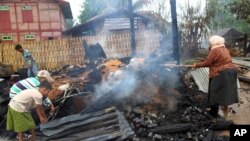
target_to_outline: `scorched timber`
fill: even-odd
[[[155,128],[150,130],[150,132],[157,133],[163,133],[167,134],[170,133],[168,134],[173,133],[180,133],[188,131],[191,129],[191,124],[187,123],[185,124],[178,124],[163,126]]]
[[[239,80],[243,81],[244,82],[250,83],[250,78],[246,76],[240,75],[238,75]]]
[[[234,123],[233,121],[221,120],[217,120],[214,124],[213,126],[212,124],[212,130],[216,131],[223,130],[229,130],[230,126],[235,124]]]

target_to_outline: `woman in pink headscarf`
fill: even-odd
[[[235,103],[238,103],[239,99],[238,100],[237,81],[237,67],[232,63],[232,59],[229,53],[229,52],[225,46],[225,39],[222,37],[215,35],[209,39],[211,47],[208,55],[206,59],[202,62],[195,64],[193,64],[193,67],[209,67],[209,85],[208,100],[208,104],[211,108],[210,113],[213,117],[217,117],[218,115],[219,106],[223,106],[222,107],[224,114],[224,116],[226,119],[229,111],[228,106]]]

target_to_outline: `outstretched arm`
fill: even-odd
[[[38,105],[36,108],[36,111],[39,117],[41,123],[43,123],[47,122],[47,119],[45,114],[44,109],[42,105]]]

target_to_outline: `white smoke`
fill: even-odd
[[[136,75],[132,73],[127,71],[124,69],[125,70],[120,70],[113,72],[112,72],[108,75],[107,79],[104,79],[101,83],[96,85],[95,88],[95,94],[97,98],[101,97],[102,95],[107,94],[112,91],[114,94],[115,92],[115,98],[119,99],[129,97],[134,91],[137,86],[137,84]]]

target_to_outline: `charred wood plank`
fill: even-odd
[[[244,82],[250,83],[250,78],[246,76],[240,75],[238,75],[239,80],[243,81]]]
[[[190,123],[186,123],[184,124],[178,124],[163,126],[155,128],[150,130],[150,132],[157,133],[163,133],[168,134],[177,133],[181,133],[187,131],[191,129],[191,125]]]
[[[203,141],[212,141],[215,135],[216,134],[212,131],[209,131],[209,132],[205,138],[204,137]]]
[[[232,121],[222,120],[218,120],[213,124],[215,125],[212,125],[211,129],[215,131],[224,130],[229,130],[230,125],[234,125],[234,122]]]
[[[44,135],[49,136],[50,136],[61,133],[67,130],[75,128],[78,128],[82,126],[89,126],[90,124],[94,124],[95,122],[108,120],[117,118],[117,114],[115,113],[111,113],[98,117],[90,118],[83,121],[76,121],[71,123],[63,124],[59,126],[52,128],[51,127],[49,128],[43,129],[41,130]]]
[[[5,63],[0,62],[0,77],[8,77],[13,74],[14,74],[14,70],[12,65],[8,64],[3,64]]]
[[[4,117],[3,118],[0,123],[0,128],[1,130],[2,126],[3,128],[6,123],[6,116]]]

